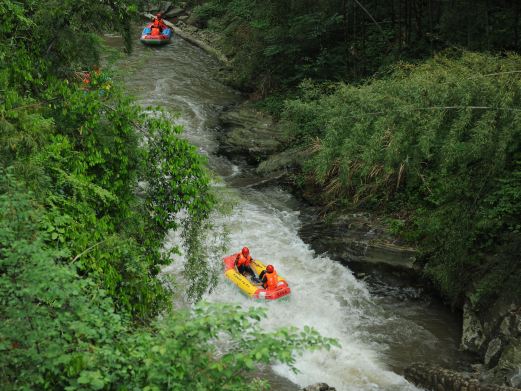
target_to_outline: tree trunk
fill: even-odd
[[[520,12],[520,8],[519,3],[515,3],[515,7],[514,24],[513,28],[514,32],[514,49],[517,50],[519,49],[519,32]]]

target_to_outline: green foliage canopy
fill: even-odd
[[[6,18],[0,48],[4,61],[0,69],[0,90],[5,91],[0,102],[0,142],[2,150],[0,161],[2,167],[12,167],[12,172],[26,183],[47,211],[41,223],[49,234],[48,244],[69,254],[68,261],[75,263],[82,274],[91,275],[112,297],[116,305],[140,319],[147,319],[170,305],[169,293],[156,277],[162,265],[169,263],[169,254],[161,252],[163,239],[169,230],[183,229],[193,222],[207,219],[214,203],[203,160],[188,142],[177,137],[180,129],[164,119],[146,117],[110,80],[105,72],[91,71],[89,86],[81,86],[79,82],[86,69],[97,63],[101,46],[95,33],[117,28],[126,33],[134,5],[130,2],[84,3],[30,2],[21,7],[19,3],[4,1],[1,11]],[[195,222],[185,243],[191,243],[202,232]],[[135,196],[140,182],[147,183],[144,196]],[[34,31],[50,32],[36,40],[32,39]],[[185,211],[187,216],[181,225],[176,214]],[[208,281],[201,281],[202,286],[196,300],[208,285]],[[95,14],[102,18],[94,24],[91,17]]]
[[[172,310],[173,293],[158,277],[161,266],[171,262],[168,252],[163,251],[164,236],[171,230],[180,230],[192,258],[205,255],[200,246],[202,231],[215,204],[204,161],[187,141],[178,137],[181,130],[161,115],[147,116],[109,79],[107,72],[92,69],[98,62],[101,46],[95,33],[118,30],[129,40],[128,27],[134,7],[131,1],[0,1],[0,207],[0,389],[5,390],[130,390],[191,389],[265,390],[267,382],[246,380],[243,374],[256,368],[256,363],[282,362],[293,366],[296,352],[336,344],[307,328],[301,333],[288,329],[265,334],[255,322],[265,314],[261,311],[243,312],[232,306],[201,306],[191,310]],[[191,290],[196,301],[208,287],[209,278],[200,278]],[[91,70],[89,85],[80,83],[87,70]],[[217,351],[216,347],[225,343],[227,347]]]
[[[257,369],[257,363],[283,362],[293,367],[296,353],[320,347],[338,346],[335,341],[319,336],[313,329],[305,328],[300,334],[294,329],[282,329],[274,333],[266,333],[259,327],[258,320],[265,316],[265,311],[256,309],[245,311],[230,305],[198,305],[193,311],[183,310],[165,314],[164,320],[137,329],[127,316],[115,312],[113,300],[90,278],[79,278],[76,266],[62,263],[63,253],[47,246],[49,233],[41,229],[42,210],[37,208],[35,200],[11,174],[4,172],[0,185],[0,359],[0,384],[4,390],[40,389],[45,390],[163,390],[253,390],[268,389],[265,382],[244,380],[244,374]]]
[[[341,84],[324,88],[311,82],[303,83],[301,98],[287,101],[283,117],[292,142],[302,145],[312,157],[302,166],[309,183],[325,189],[322,201],[331,206],[343,207],[355,204],[372,208],[383,206],[409,221],[408,235],[420,241],[430,255],[426,270],[449,297],[458,298],[466,289],[473,290],[490,269],[486,265],[497,261],[486,261],[481,252],[496,252],[506,241],[518,242],[520,208],[519,165],[521,146],[521,60],[516,54],[501,57],[465,52],[438,56],[420,65],[398,64],[387,77],[371,80],[359,86]],[[513,253],[502,255],[497,287],[511,279],[519,265]],[[474,277],[464,282],[459,277],[465,272]]]
[[[437,0],[422,1],[416,0],[318,0],[314,1],[300,0],[285,1],[279,0],[190,0],[199,18],[199,26],[216,30],[220,34],[225,34],[221,44],[234,60],[234,83],[255,90],[263,96],[274,89],[292,87],[303,79],[357,81],[383,70],[398,60],[423,59],[443,49],[454,46],[479,51],[520,50],[521,7],[516,1],[456,0],[451,1]]]

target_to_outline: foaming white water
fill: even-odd
[[[226,219],[230,232],[230,246],[226,254],[238,251],[244,245],[249,246],[254,257],[275,265],[280,274],[288,280],[293,292],[288,301],[268,303],[254,302],[242,295],[236,287],[222,278],[214,292],[206,297],[207,301],[240,303],[244,306],[267,306],[269,316],[262,323],[268,331],[283,326],[313,326],[324,336],[337,338],[343,348],[303,354],[295,364],[301,373],[296,375],[280,364],[274,367],[275,372],[302,386],[321,381],[326,382],[340,391],[389,390],[416,390],[401,377],[386,368],[382,356],[387,346],[370,334],[368,325],[388,323],[380,308],[373,301],[364,284],[356,280],[349,270],[325,257],[316,255],[298,236],[299,214],[287,207],[287,195],[281,192],[260,192],[250,189],[238,193],[239,204],[232,216]],[[173,44],[160,50],[138,47],[134,54],[134,61],[146,60],[149,72],[134,73],[128,81],[131,90],[140,96],[142,106],[156,105],[182,112],[182,117],[177,121],[185,126],[187,138],[208,153],[212,167],[226,178],[239,177],[240,169],[213,154],[217,146],[208,123],[217,114],[213,106],[232,104],[238,97],[214,81],[208,70],[214,65],[198,50],[175,39]],[[181,275],[182,259],[177,259],[163,272]],[[167,247],[180,241],[178,236],[172,235],[166,243]]]
[[[292,289],[290,300],[277,302],[255,302],[246,297],[233,285],[222,277],[216,290],[205,298],[209,301],[239,303],[245,307],[254,306],[265,306],[268,310],[268,317],[261,324],[266,330],[274,330],[282,326],[296,326],[301,328],[307,325],[316,328],[322,335],[336,338],[343,347],[329,351],[324,350],[306,353],[297,360],[297,368],[302,372],[296,375],[283,365],[274,365],[275,372],[304,387],[321,380],[340,390],[417,390],[400,376],[386,369],[379,359],[379,346],[364,342],[364,325],[370,322],[381,322],[386,320],[379,319],[370,295],[363,283],[357,281],[349,270],[326,257],[318,256],[297,236],[299,224],[298,212],[287,209],[280,209],[280,203],[272,204],[274,193],[267,195],[249,190],[249,198],[243,198],[231,218],[229,253],[235,252],[247,244],[255,258],[275,265],[278,272],[287,279]]]

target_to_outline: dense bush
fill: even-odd
[[[230,305],[197,306],[194,311],[182,310],[164,314],[164,320],[136,329],[125,314],[115,312],[113,301],[91,278],[78,278],[78,268],[62,261],[65,254],[46,245],[51,234],[39,228],[43,210],[38,208],[35,199],[9,174],[2,172],[0,203],[0,333],[0,384],[3,390],[100,390],[104,389],[153,390],[169,389],[176,390],[255,390],[266,389],[266,383],[257,380],[245,381],[243,374],[256,368],[255,363],[269,363],[276,360],[292,366],[295,360],[294,352],[330,345],[333,341],[321,337],[310,328],[298,333],[291,329],[282,329],[275,333],[264,333],[256,322],[266,314],[257,308],[246,312]],[[219,342],[222,349],[217,353]]]
[[[307,149],[311,157],[303,166],[308,181],[325,189],[322,201],[331,206],[343,207],[355,204],[373,208],[383,206],[408,220],[407,233],[421,242],[430,257],[425,269],[448,296],[456,298],[491,271],[489,266],[494,264],[495,291],[487,288],[488,298],[520,268],[513,253],[501,259],[490,260],[482,253],[493,253],[506,239],[505,233],[510,233],[509,240],[519,241],[520,191],[519,183],[521,148],[521,58],[515,55],[500,57],[465,52],[438,56],[422,65],[398,64],[390,75],[357,86],[340,84],[335,87],[304,83],[301,97],[287,102],[284,117],[293,144],[300,144]],[[474,278],[460,279],[463,273],[469,274]]]
[[[76,264],[81,274],[90,276],[110,294],[118,307],[142,319],[155,315],[170,303],[169,293],[156,277],[162,265],[169,262],[169,254],[162,252],[162,241],[168,231],[190,227],[185,243],[194,243],[202,231],[197,229],[210,213],[213,203],[203,159],[187,141],[178,137],[180,129],[159,116],[147,117],[112,83],[105,72],[91,71],[90,83],[86,85],[81,80],[92,62],[97,60],[100,46],[94,33],[107,28],[119,28],[128,40],[128,26],[132,13],[131,3],[114,2],[89,5],[72,2],[58,5],[51,2],[29,2],[22,7],[17,3],[5,1],[1,9],[3,24],[1,50],[3,61],[0,71],[0,90],[5,91],[5,99],[0,100],[0,123],[1,167],[10,167],[13,174],[24,182],[47,212],[40,223],[49,234],[48,244],[68,254],[66,260]],[[70,10],[62,24],[50,24],[48,19],[63,17],[64,8]],[[36,40],[32,39],[34,31],[42,29],[48,31]],[[136,196],[139,181],[145,184],[140,198]],[[200,280],[199,297],[208,283]],[[101,19],[94,24],[89,18],[96,13]],[[184,211],[184,220],[177,217],[180,211]]]
[[[170,263],[170,253],[162,249],[166,233],[179,230],[189,257],[187,277],[195,275],[195,264],[204,269],[207,256],[200,243],[215,203],[204,161],[193,146],[178,135],[182,130],[157,112],[152,116],[143,114],[109,78],[107,72],[95,69],[101,48],[96,32],[119,30],[130,43],[128,32],[134,6],[128,1],[0,1],[0,389],[5,390],[100,390],[219,389],[240,390],[265,388],[264,382],[244,380],[244,373],[272,360],[293,364],[295,351],[328,345],[332,342],[307,329],[300,333],[288,329],[265,335],[255,323],[262,315],[227,306],[197,307],[193,311],[171,310],[175,296],[157,277],[163,264]],[[204,272],[187,284],[187,293],[196,301],[204,293],[212,279]],[[231,342],[228,348],[216,352],[217,341]]]

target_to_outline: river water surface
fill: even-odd
[[[204,298],[209,301],[241,304],[245,306],[266,306],[269,315],[263,322],[264,328],[273,330],[281,326],[314,326],[322,335],[337,338],[343,348],[303,354],[297,361],[298,375],[279,364],[263,372],[273,384],[273,390],[287,391],[318,382],[325,382],[340,391],[363,390],[417,390],[400,375],[403,368],[415,361],[426,361],[454,367],[458,357],[457,346],[459,325],[455,318],[432,300],[422,297],[415,289],[399,288],[376,282],[369,283],[356,279],[349,269],[323,255],[317,254],[299,238],[298,232],[301,222],[298,203],[290,194],[274,186],[257,190],[246,185],[251,181],[246,168],[217,155],[218,145],[216,135],[219,131],[217,117],[224,108],[244,101],[239,93],[221,84],[216,76],[220,65],[198,48],[175,36],[171,44],[160,48],[143,47],[137,42],[133,54],[118,63],[128,90],[144,106],[159,106],[181,114],[177,122],[185,126],[185,136],[198,147],[201,153],[207,155],[211,167],[222,180],[219,185],[235,199],[237,204],[232,214],[221,221],[228,225],[230,233],[229,248],[223,255],[238,251],[247,244],[255,258],[274,264],[280,274],[287,279],[292,289],[291,299],[282,302],[255,303],[239,293],[238,289],[221,278],[215,290]],[[111,46],[120,46],[118,37],[106,37]],[[171,270],[179,269],[182,259],[172,265]]]

